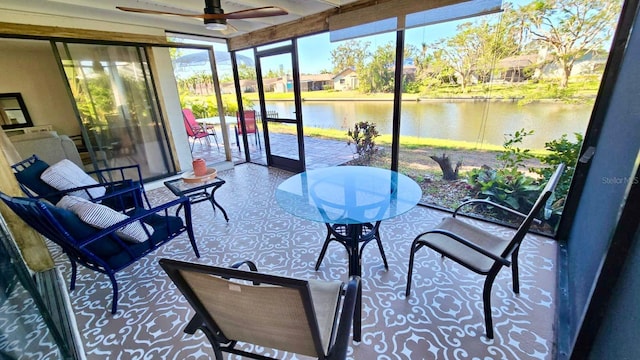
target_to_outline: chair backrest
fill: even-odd
[[[510,242],[508,247],[504,251],[501,256],[505,258],[513,253],[518,247],[524,238],[535,218],[548,201],[555,189],[565,168],[565,165],[561,163],[557,168],[546,184],[532,208],[518,228],[516,233]]]
[[[247,134],[257,134],[256,114],[256,110],[245,110],[244,113],[244,121]],[[239,113],[237,111],[238,129],[238,133],[239,135],[243,134],[242,129],[240,125],[240,121],[241,121]]]
[[[150,207],[143,185],[141,172],[139,165],[129,165],[120,167],[99,169],[85,173],[97,181],[96,185],[90,185],[80,188],[76,186],[83,186],[77,181],[72,181],[68,183],[77,183],[74,187],[74,191],[56,189],[40,178],[50,166],[36,155],[32,156],[15,164],[11,165],[19,185],[24,194],[30,198],[45,199],[55,205],[66,194],[78,195],[78,191],[82,193],[81,197],[95,199],[101,196],[102,190],[93,192],[102,188],[108,193],[134,188],[140,190],[131,196],[115,197],[103,200],[101,203],[117,210],[122,206],[126,208],[137,207],[143,207],[143,200]]]
[[[167,259],[161,259],[160,264],[187,299],[198,315],[202,317],[208,328],[227,339],[240,341],[310,356],[324,358],[327,350],[323,344],[312,301],[309,281],[232,269],[178,261]],[[335,304],[337,310],[337,300]]]
[[[201,129],[200,125],[197,122],[195,116],[191,110],[184,108],[186,109],[182,109],[184,123],[188,136],[192,137],[197,136]]]
[[[35,154],[30,157],[15,164],[11,165],[20,187],[24,194],[29,197],[46,196],[46,199],[54,204],[58,202],[62,196],[57,189],[49,185],[41,179],[42,173],[50,166]]]

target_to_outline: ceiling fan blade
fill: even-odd
[[[243,10],[229,13],[212,14],[192,14],[161,11],[146,9],[117,6],[115,7],[122,11],[159,15],[169,15],[205,19],[209,20],[224,19],[243,19],[287,15],[287,11],[279,7],[273,6],[262,7]]]
[[[161,15],[170,15],[186,17],[199,18],[205,18],[205,16],[210,19],[220,19],[224,18],[224,14],[189,14],[160,11],[145,9],[116,6],[116,8],[122,11],[139,13]],[[215,15],[211,18],[210,15]]]
[[[226,19],[236,19],[257,18],[275,16],[287,15],[288,13],[285,9],[275,6],[268,6],[262,7],[249,9],[223,14]]]

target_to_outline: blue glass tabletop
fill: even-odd
[[[422,196],[422,192],[417,183],[405,175],[392,171],[378,168],[359,166],[338,166],[307,171],[293,176],[280,184],[275,193],[278,204],[286,211],[296,216],[313,221],[336,224],[353,224],[368,223],[388,219],[404,213],[414,207]]]

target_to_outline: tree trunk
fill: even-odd
[[[440,157],[433,155],[429,157],[438,163],[443,173],[443,180],[458,180],[459,167],[460,168],[462,164],[461,160],[456,163],[455,169],[453,168],[450,159],[445,153]]]

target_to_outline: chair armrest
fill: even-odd
[[[509,266],[511,262],[506,259],[492,253],[482,248],[468,240],[453,233],[449,231],[440,229],[435,229],[418,235],[418,237],[431,233],[435,233],[440,234],[447,236],[460,243],[494,260],[499,262],[505,266]],[[455,256],[455,253],[450,255]]]
[[[132,179],[136,181],[142,182],[142,177],[140,168],[138,164],[106,168],[91,171],[87,171],[87,174],[96,176],[99,182],[103,182],[107,183],[115,181],[122,181],[128,179],[125,175],[125,171],[130,170],[135,170],[136,179]],[[118,179],[112,180],[117,175]]]
[[[472,199],[461,204],[455,209],[453,213],[453,217],[455,217],[460,209],[465,206],[470,205],[475,205],[482,204],[495,207],[512,214],[523,218],[527,218],[527,214],[524,214],[517,211],[508,207],[495,203],[487,199]],[[534,218],[534,222],[538,224],[543,223],[539,220]]]
[[[346,286],[338,327],[336,335],[335,342],[329,352],[327,359],[345,359],[349,343],[349,336],[351,332],[351,323],[352,323],[357,300],[358,291],[361,285],[359,276],[352,276]]]
[[[249,260],[243,260],[245,261],[240,261],[235,263],[231,265],[231,268],[237,269],[241,266],[246,264],[249,268],[252,271],[257,272],[257,267],[253,261]]]
[[[240,261],[235,263],[231,265],[231,268],[236,269],[237,269],[241,266],[246,264],[252,272],[258,272],[257,267],[253,261],[249,260],[243,260],[245,261]],[[256,286],[260,285],[261,283],[257,281],[253,281],[253,285]],[[222,277],[227,280],[230,278],[226,277]]]
[[[85,239],[85,241],[81,241],[80,246],[85,246],[103,237],[111,234],[127,225],[140,221],[149,216],[156,213],[167,210],[168,208],[181,205],[186,206],[190,205],[188,197],[181,197],[150,209],[145,209],[139,213],[117,223],[116,223],[109,227],[103,229],[94,234],[90,239]]]

